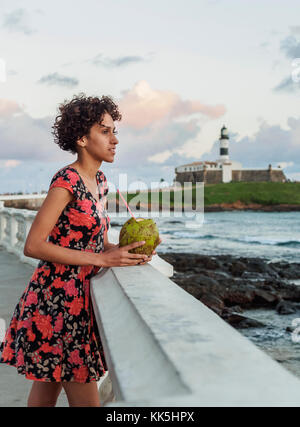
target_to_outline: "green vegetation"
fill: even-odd
[[[204,194],[204,204],[209,205],[219,203],[232,203],[239,200],[243,203],[248,204],[255,203],[265,205],[288,204],[300,204],[300,183],[286,182],[288,183],[272,182],[231,182],[212,185],[205,187]]]
[[[263,205],[292,204],[300,204],[300,182],[294,182],[281,183],[277,182],[232,182],[230,183],[210,184],[204,186],[204,206],[208,206],[213,204],[228,203],[233,203],[239,201],[245,204],[250,204],[255,203]],[[162,201],[162,197],[170,197],[170,207],[174,207],[174,190],[169,193],[159,193],[159,204],[161,205]],[[151,202],[151,191],[142,193],[138,196],[141,203],[146,204]],[[138,193],[128,193],[127,198],[125,193],[122,194],[128,204]],[[192,188],[192,203],[194,207],[196,196],[196,189],[194,185]],[[177,194],[175,206],[178,206],[181,202],[183,195]],[[152,193],[154,201],[158,201],[158,193]],[[109,194],[108,199],[115,197],[115,195]],[[120,199],[117,193],[115,198]],[[186,193],[188,197],[187,189]]]

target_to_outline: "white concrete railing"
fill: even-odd
[[[24,244],[32,223],[38,211],[24,209],[10,208],[4,208],[4,201],[0,201],[0,244],[4,246],[8,252],[14,253],[22,261],[37,267],[39,260],[25,256],[23,253]],[[173,266],[165,261],[157,255],[152,258],[152,260],[148,263],[169,277],[173,276]],[[111,227],[108,229],[108,238],[111,243],[118,243],[119,233]]]
[[[109,371],[109,377],[104,377],[100,383],[99,392],[103,402],[111,392],[111,384],[116,401],[112,402],[107,398],[107,406],[288,406],[300,406],[300,380],[286,370],[199,301],[170,280],[172,269],[170,265],[161,260],[155,267],[149,263],[142,266],[103,268],[91,280],[91,296]],[[9,251],[15,244],[15,253],[20,253],[22,243],[28,230],[28,224],[34,217],[36,212],[5,208],[0,210],[0,243],[5,245]],[[151,262],[155,260],[160,258],[156,255]]]
[[[148,264],[129,268],[117,267],[104,269],[91,279],[91,295],[116,400],[107,406],[293,406],[300,406],[300,380],[286,370],[203,304]]]
[[[0,194],[0,200],[4,201],[7,200],[11,200],[30,199],[41,199],[45,198],[47,194],[46,193],[42,194],[43,193],[39,193],[37,194],[21,194],[13,195],[5,194],[7,195]]]

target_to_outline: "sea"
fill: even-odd
[[[269,262],[300,262],[300,211],[292,212],[235,211],[234,211],[223,211],[219,212],[176,213],[158,212],[134,212],[135,218],[152,218],[157,224],[162,242],[157,249],[159,253],[176,252],[212,255],[228,254],[239,257],[259,257]],[[284,367],[300,378],[300,311],[289,315],[280,315],[273,309],[257,309],[245,310],[243,314],[248,317],[262,321],[267,326],[260,328],[239,329],[239,331],[256,345]],[[124,223],[130,216],[125,217],[123,212],[122,216],[110,215],[112,228],[119,231]],[[294,333],[287,331],[287,327],[298,326]],[[300,276],[298,280],[293,280],[290,282],[300,286]]]
[[[185,215],[163,217],[158,215],[166,212],[155,212],[151,213],[145,212],[134,212],[135,218],[152,218],[157,224],[162,241],[158,249],[162,252],[177,252],[202,254],[209,255],[230,254],[234,256],[261,257],[269,261],[300,262],[300,211],[294,212],[269,212],[247,211],[224,211],[220,212],[194,213],[189,212]],[[109,213],[112,227],[118,230],[130,216],[119,216]]]

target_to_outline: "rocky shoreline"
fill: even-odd
[[[238,210],[242,211],[247,210],[255,211],[276,212],[281,212],[300,211],[300,204],[282,204],[266,205],[255,203],[244,203],[239,200],[232,203],[220,203],[208,205],[204,205],[204,212],[210,212],[231,211]],[[157,203],[138,203],[135,209],[142,212],[144,211],[149,212],[162,210]],[[121,203],[117,200],[114,206],[108,205],[108,213],[116,212],[123,212],[128,209]],[[171,212],[176,211],[195,211],[191,208],[187,207],[184,210],[182,207],[178,208],[169,207]],[[114,209],[115,206],[117,209]]]
[[[170,279],[203,303],[211,309],[227,322],[237,328],[262,327],[266,325],[243,315],[243,310],[262,307],[273,309],[280,315],[295,313],[300,309],[300,287],[291,281],[300,279],[300,263],[270,262],[266,259],[245,257],[236,257],[229,255],[223,255],[209,256],[190,253],[162,253],[158,252],[160,257],[173,265],[174,269],[174,274]]]
[[[278,212],[300,211],[300,204],[289,204],[267,205],[254,203],[246,204],[238,200],[232,203],[219,203],[204,206],[204,212],[213,212],[228,211],[241,210],[239,211],[248,210],[255,211]],[[6,207],[12,207],[22,209],[39,210],[44,200],[44,197],[37,199],[27,199],[5,200],[4,205]],[[138,203],[135,210],[143,212],[159,211],[159,205],[154,203],[150,204],[142,203]],[[108,203],[108,213],[125,212],[127,208],[117,200],[113,203]],[[194,212],[194,210],[186,207],[184,210],[181,208],[175,208],[170,207],[170,212],[177,211],[190,211]]]
[[[239,200],[232,203],[225,203],[215,204],[209,205],[204,207],[204,211],[207,212],[228,211],[237,210],[249,210],[255,211],[278,212],[300,211],[300,204],[286,204],[268,205],[256,204],[258,203],[245,204]]]

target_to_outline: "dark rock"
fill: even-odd
[[[222,316],[224,320],[225,320],[231,325],[237,328],[243,328],[258,327],[262,327],[266,326],[265,324],[261,322],[256,320],[242,315],[238,313],[232,312],[230,312]]]
[[[238,305],[242,309],[265,307],[275,308],[277,303],[279,313],[294,313],[296,309],[296,303],[300,303],[300,286],[290,283],[280,276],[285,275],[289,277],[294,276],[299,279],[300,275],[300,263],[270,263],[262,258],[248,257],[234,257],[230,255],[217,255],[213,257],[190,253],[168,253],[159,255],[174,266],[173,281],[196,298],[203,301],[210,308],[220,314],[222,309],[231,308]],[[288,306],[284,302],[294,302]],[[278,301],[285,301],[278,305]]]
[[[276,294],[268,292],[264,290],[260,289],[256,289],[255,292],[256,299],[260,299],[264,302],[269,303],[274,303],[278,301],[278,298]]]
[[[233,312],[238,313],[243,313],[243,311],[241,307],[237,305],[233,306],[232,305],[231,309]]]
[[[204,268],[209,270],[213,270],[219,268],[220,268],[221,265],[214,259],[206,256],[204,257],[197,257],[196,261],[199,265],[200,262]]]
[[[253,280],[257,280],[262,278],[263,276],[259,273],[255,272],[243,271],[241,275],[242,278],[244,279]]]
[[[202,286],[209,287],[217,286],[218,288],[219,284],[218,281],[210,277],[205,276],[200,274],[199,274],[195,276],[194,281],[195,279],[195,284]]]
[[[269,267],[270,265],[278,274],[281,278],[290,279],[299,279],[300,277],[300,264],[298,263],[286,263],[281,262],[277,263],[269,263]]]
[[[283,315],[286,314],[291,314],[296,312],[297,310],[297,309],[291,302],[282,300],[276,305],[276,308],[275,308],[278,313]]]
[[[222,300],[216,296],[211,294],[206,293],[201,296],[201,302],[211,309],[219,315],[221,315],[223,311],[224,307],[224,304]]]
[[[235,276],[240,276],[245,272],[247,268],[245,264],[239,261],[234,261],[229,268],[229,271]]]

